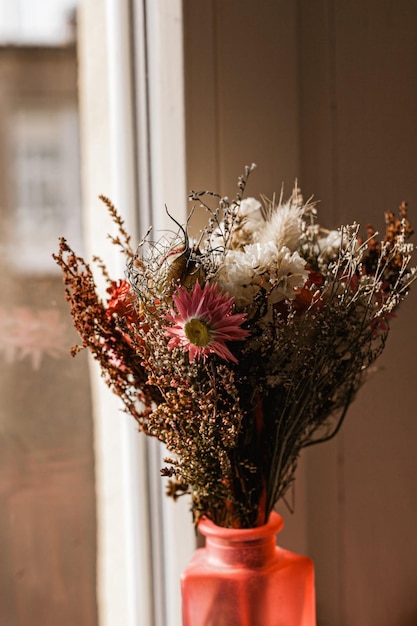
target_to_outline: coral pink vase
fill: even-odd
[[[277,547],[275,534],[281,530],[283,522],[279,515],[272,513],[268,523],[260,527],[249,529],[228,529],[220,527],[207,520],[199,522],[199,530],[206,538],[206,547],[197,551],[182,576],[183,626],[316,626],[315,607],[314,571],[312,560]]]

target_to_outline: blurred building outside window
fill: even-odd
[[[0,0],[0,45],[36,45],[40,46],[63,45],[74,41],[75,35],[75,17],[77,0],[12,0]]]
[[[58,273],[58,269],[51,261],[51,250],[56,250],[56,232],[65,233],[68,239],[77,250],[81,250],[81,224],[79,168],[78,116],[76,104],[68,102],[53,106],[51,102],[44,106],[35,105],[31,107],[26,104],[12,115],[10,121],[11,139],[14,150],[12,161],[13,212],[12,227],[8,238],[9,262],[18,272],[33,274]],[[19,248],[19,254],[14,253]]]
[[[86,355],[70,359],[69,348],[79,340],[73,329],[64,297],[62,279],[51,256],[58,246],[58,237],[63,234],[81,252],[81,211],[75,25],[75,4],[73,0],[6,1],[0,0],[0,329],[0,549],[2,556],[0,564],[0,623],[9,626],[54,626],[58,623],[97,626],[95,493],[90,389]]]

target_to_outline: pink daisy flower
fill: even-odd
[[[173,308],[165,318],[174,325],[166,330],[166,335],[171,338],[168,344],[169,349],[181,347],[188,352],[190,361],[201,358],[205,361],[210,354],[215,353],[223,359],[237,363],[237,359],[226,346],[226,341],[240,340],[248,336],[249,332],[239,327],[246,319],[246,314],[231,314],[234,298],[218,291],[217,286],[207,284],[202,288],[197,281],[191,293],[181,286],[173,297],[173,301],[177,311]]]

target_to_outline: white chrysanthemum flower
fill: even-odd
[[[279,250],[273,241],[269,241],[265,243],[257,243],[246,245],[239,257],[241,260],[241,267],[236,268],[238,272],[242,271],[246,274],[246,268],[250,270],[254,276],[260,276],[271,272],[271,268],[275,266],[279,255]]]
[[[237,211],[235,222],[232,235],[231,246],[232,249],[242,249],[245,245],[253,243],[257,238],[257,234],[263,227],[265,222],[262,211],[262,206],[260,202],[254,198],[250,197],[241,201]]]
[[[291,252],[286,246],[279,250],[273,241],[263,243],[256,243],[245,246],[243,250],[230,251],[225,258],[222,267],[219,268],[218,281],[222,289],[226,291],[233,296],[238,307],[250,305],[262,286],[265,289],[271,305],[284,299],[292,299],[296,296],[295,288],[303,286],[308,276],[308,272],[305,268],[306,261],[296,252]]]
[[[260,248],[260,244],[253,244],[255,245],[246,246],[244,250],[230,250],[224,259],[222,264],[219,269],[217,280],[221,289],[227,292],[235,298],[235,302],[238,308],[246,306],[252,303],[255,296],[259,289],[259,270],[262,265],[262,261],[259,255],[246,253],[246,248],[253,248],[257,246]]]
[[[239,216],[247,221],[252,223],[256,226],[263,222],[262,209],[261,202],[252,197],[241,200],[238,212]]]
[[[258,235],[257,240],[262,242],[273,240],[278,249],[287,248],[292,252],[298,249],[300,245],[300,240],[303,230],[302,218],[303,212],[303,207],[290,202],[276,207]]]
[[[248,198],[241,201],[236,210],[236,214],[232,233],[226,237],[225,226],[223,222],[218,225],[208,237],[207,242],[207,247],[214,252],[224,250],[226,247],[232,250],[237,250],[242,249],[245,245],[253,242],[257,232],[262,228],[265,221],[262,214],[262,206],[260,202],[254,198]]]
[[[276,303],[284,299],[290,300],[295,298],[297,288],[302,288],[307,280],[309,273],[305,268],[306,262],[297,251],[292,252],[284,246],[279,253],[278,261],[275,272],[275,276],[271,275],[270,283],[275,283],[271,293],[270,302]]]
[[[317,244],[318,244],[319,252],[322,257],[327,259],[332,258],[337,254],[342,245],[342,235],[340,231],[336,230],[331,230],[325,237],[318,239]]]
[[[347,254],[351,257],[351,263],[359,264],[359,257],[357,253],[360,247],[360,243],[357,236],[358,228],[357,224],[350,227],[345,227],[344,229],[327,231],[326,236],[322,237],[317,240],[317,261],[320,268],[327,269],[332,262],[336,260],[341,252]]]

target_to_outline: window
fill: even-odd
[[[0,292],[0,518],[0,587],[2,591],[0,623],[12,626],[54,626],[58,623],[97,626],[96,587],[96,528],[92,414],[87,355],[81,354],[76,360],[69,358],[69,349],[77,340],[63,295],[62,281],[50,254],[57,249],[59,235],[65,234],[79,246],[81,229],[76,68],[75,47],[0,47],[0,132],[2,139],[0,146],[0,271],[2,288]]]
[[[79,170],[78,117],[76,103],[70,104],[44,107],[27,105],[13,113],[10,120],[11,138],[13,154],[11,161],[11,170],[13,202],[14,208],[9,220],[8,256],[10,264],[21,273],[51,274],[59,271],[51,258],[51,251],[56,249],[57,233],[62,233],[79,251],[81,247],[81,216]]]

